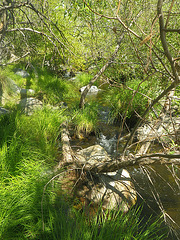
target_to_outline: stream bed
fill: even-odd
[[[178,178],[180,178],[180,168],[173,166],[169,165],[153,164],[145,167],[141,166],[133,166],[127,168],[134,182],[136,190],[138,193],[138,199],[137,204],[145,203],[142,214],[145,220],[146,219],[151,216],[156,216],[163,211],[165,213],[166,221],[171,224],[176,231],[177,235],[178,236],[172,235],[166,238],[170,240],[175,239],[180,239],[180,182]],[[107,125],[105,121],[101,121],[100,127],[100,131],[97,137],[93,135],[88,137],[88,138],[72,140],[71,143],[72,148],[77,149],[85,148],[95,144],[101,145],[108,153],[112,158],[117,155],[121,153],[124,143],[120,141],[118,149],[118,153],[116,152],[117,146],[117,142],[119,131],[119,127],[111,125]],[[106,118],[106,112],[104,112],[103,118]],[[175,179],[175,172],[177,177]]]

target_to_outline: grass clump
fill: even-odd
[[[59,154],[57,139],[60,132],[59,126],[64,120],[63,113],[54,111],[47,109],[43,109],[42,111],[38,111],[33,115],[28,117],[17,112],[5,116],[1,116],[0,121],[0,130],[1,134],[0,143],[0,207],[0,238],[5,240],[12,239],[28,239],[28,235],[33,240],[33,236],[37,236],[37,232],[41,230],[39,224],[41,220],[41,206],[40,204],[44,185],[52,174],[51,166],[55,165]]]
[[[83,134],[84,136],[88,136],[90,133],[99,131],[98,130],[98,111],[99,105],[95,102],[90,102],[86,105],[85,109],[75,110],[73,113],[73,117],[74,115],[72,122],[74,124],[75,128],[76,135],[79,136]]]
[[[66,203],[62,201],[61,204],[57,205],[57,201],[54,202],[54,208],[49,209],[49,214],[47,217],[43,234],[44,239],[52,239],[56,240],[60,239],[67,240],[76,240],[80,239],[87,240],[106,240],[113,239],[117,240],[121,239],[132,240],[130,239],[145,240],[164,239],[165,235],[161,231],[161,227],[162,221],[159,219],[149,219],[149,221],[144,224],[140,216],[142,208],[136,208],[132,209],[125,215],[119,211],[106,211],[103,215],[95,214],[94,217],[88,218],[85,212],[81,212],[73,208],[69,208]]]

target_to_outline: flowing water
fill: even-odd
[[[144,210],[143,211],[143,215],[148,217],[151,215],[156,216],[162,212],[166,213],[165,217],[167,222],[171,223],[177,232],[178,236],[170,236],[166,239],[180,239],[180,168],[164,165],[158,164],[154,164],[146,167],[140,166],[135,166],[127,168],[131,176],[134,181],[135,187],[138,193],[138,200],[137,204],[140,204],[141,202],[145,202]],[[117,141],[119,132],[119,128],[116,126],[106,124],[107,116],[108,112],[104,109],[101,113],[101,117],[100,132],[98,136],[90,136],[89,138],[72,142],[72,145],[78,146],[82,148],[88,147],[94,144],[99,144],[113,157],[117,155],[116,148],[117,150]],[[124,143],[120,141],[118,149],[118,154],[120,154]]]

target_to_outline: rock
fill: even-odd
[[[149,124],[145,124],[137,129],[137,139],[140,141],[152,141],[158,139],[159,139],[163,142],[167,142],[166,143],[170,142],[175,141],[175,132],[176,130],[176,134],[179,138],[179,136],[178,132],[180,131],[180,116],[173,116],[172,118],[168,115],[166,115],[161,122],[161,119],[159,122],[155,121],[150,122]],[[173,120],[173,124],[172,122]]]
[[[127,170],[121,169],[115,172],[108,172],[108,168],[106,173],[97,173],[97,174],[89,172],[86,175],[86,179],[81,181],[77,186],[76,191],[76,195],[80,198],[86,199],[87,206],[90,202],[92,206],[101,206],[105,209],[110,209],[108,210],[117,209],[121,209],[121,211],[126,212],[130,209],[129,208],[135,204],[137,199],[137,195],[135,190],[130,176]],[[81,164],[84,163],[84,165],[93,166],[97,164],[102,164],[108,161],[111,161],[111,159],[105,150],[99,145],[95,145],[79,151],[78,151],[76,156]]]
[[[10,90],[8,91],[13,93],[12,94],[16,95],[20,94],[21,89],[12,79],[7,77],[6,82],[6,87]]]
[[[91,87],[88,92],[88,94],[94,94],[99,93],[97,92],[101,90],[96,87],[98,86],[93,86],[95,85],[91,86]],[[82,87],[81,87],[79,91],[81,92],[81,93],[85,90],[86,86]]]
[[[21,97],[21,99],[34,96],[35,95],[35,91],[32,89],[26,89],[22,88],[20,91]]]
[[[30,76],[31,75],[27,72],[19,68],[17,69],[15,69],[15,74],[16,74],[22,77],[22,78],[26,78]]]
[[[4,115],[9,113],[9,110],[8,110],[4,108],[0,107],[0,115]]]
[[[137,195],[132,182],[129,174],[127,170],[123,169],[121,169],[115,172],[109,172],[101,174],[98,175],[99,181],[98,183],[93,186],[92,187],[87,196],[88,199],[91,204],[100,205],[105,209],[111,210],[115,210],[119,209],[123,212],[127,212],[131,206],[132,207],[135,204],[137,199]]]
[[[111,161],[111,159],[108,154],[105,150],[104,148],[99,145],[94,145],[79,151],[77,151],[77,155],[78,161],[79,162],[82,164],[85,164],[91,166],[101,163],[109,161]]]
[[[66,71],[64,75],[65,78],[75,77],[75,73],[72,71]]]
[[[43,103],[37,99],[33,98],[25,98],[21,100],[20,99],[19,105],[24,112],[28,115],[32,115],[35,110],[42,109]]]

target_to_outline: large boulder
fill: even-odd
[[[91,146],[82,150],[77,151],[76,155],[79,163],[88,165],[89,167],[98,164],[103,164],[103,162],[111,161],[111,159],[110,157],[104,148],[99,145],[95,145]]]
[[[137,199],[137,195],[129,173],[126,169],[121,169],[114,172],[109,172],[101,174],[98,174],[98,183],[93,185],[91,189],[87,195],[88,201],[92,203],[92,202],[96,205],[102,205],[103,208],[108,210],[119,209],[124,212],[127,212],[131,206],[132,207],[135,204]]]
[[[96,206],[101,206],[105,209],[113,210],[114,209],[119,209],[124,212],[127,212],[131,206],[135,204],[137,199],[137,195],[132,182],[130,175],[126,169],[120,169],[115,172],[108,172],[108,168],[106,173],[101,173],[87,172],[85,179],[81,179],[76,186],[75,195],[79,197],[79,199],[84,199],[87,206],[91,203],[91,206],[98,207]],[[104,148],[99,145],[94,145],[88,148],[78,151],[76,157],[80,163],[90,167],[98,164],[102,164],[106,162],[111,161],[111,159],[107,153]]]

